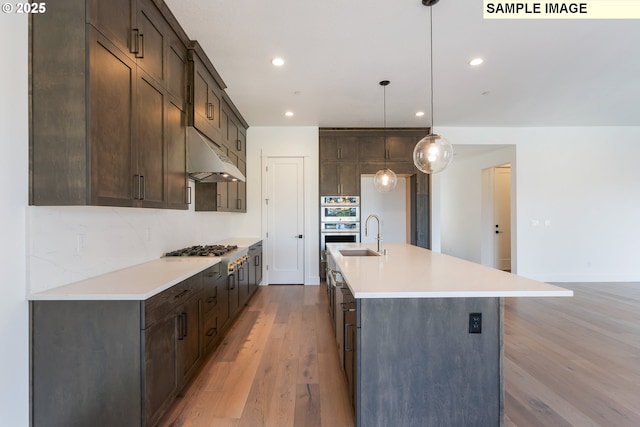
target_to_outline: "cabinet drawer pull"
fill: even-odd
[[[181,298],[182,297],[191,291],[187,289],[184,290],[175,296],[175,299]]]
[[[210,337],[214,335],[215,334],[217,334],[217,328],[212,328],[207,331],[206,336]]]
[[[207,299],[207,303],[210,304],[214,302],[217,302],[217,297],[212,296]]]

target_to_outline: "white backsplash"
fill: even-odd
[[[212,243],[230,237],[247,237],[237,226],[243,214],[208,212],[194,212],[192,205],[189,211],[85,206],[61,207],[48,207],[30,206],[27,210],[28,293],[38,292],[159,258],[166,252],[191,245]]]

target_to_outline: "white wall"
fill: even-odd
[[[375,243],[378,231],[374,219],[369,222],[369,235],[365,237],[365,232],[364,228],[366,219],[369,214],[376,214],[380,218],[381,224],[382,248],[385,242],[394,243],[407,243],[407,222],[407,191],[406,187],[407,183],[405,177],[398,177],[397,185],[395,189],[389,192],[379,193],[374,186],[374,176],[361,175],[361,242],[370,243]]]
[[[438,132],[454,144],[515,144],[516,150],[512,179],[517,199],[515,209],[517,227],[511,230],[517,234],[517,263],[513,265],[518,274],[545,281],[640,281],[640,264],[636,261],[640,239],[640,167],[640,128],[636,127],[588,128],[439,128]],[[480,170],[487,159],[479,159],[464,161],[439,175],[434,192],[442,227],[441,242],[443,251],[478,262],[479,235],[467,225],[480,215]],[[541,223],[534,227],[531,220],[537,220]],[[464,212],[472,212],[472,219]],[[463,162],[471,166],[464,169]],[[548,219],[550,226],[543,225]]]
[[[262,185],[263,172],[267,157],[304,157],[305,229],[305,259],[304,263],[305,273],[305,285],[316,285],[320,283],[319,272],[319,140],[317,127],[251,127],[248,131],[248,175],[253,180],[260,180],[261,185],[260,189],[254,187],[251,192],[246,195],[248,199],[257,201],[261,204],[261,208],[252,209],[246,220],[252,223],[262,223],[262,231],[267,229],[263,195],[264,189]],[[268,265],[270,254],[266,250],[265,261]],[[268,270],[263,280],[268,284]]]
[[[0,244],[0,261],[2,276],[0,283],[0,335],[2,342],[0,353],[0,424],[19,427],[28,425],[29,391],[28,376],[28,304],[25,299],[26,282],[25,243],[25,211],[28,200],[28,71],[27,65],[28,45],[28,23],[26,15],[2,14],[0,20],[1,56],[5,61],[0,69],[0,92],[2,96],[0,114],[0,179],[1,185],[0,222],[2,229]]]

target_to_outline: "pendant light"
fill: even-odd
[[[429,11],[430,25],[430,86],[431,108],[431,122],[430,133],[419,141],[414,148],[413,159],[415,166],[421,171],[428,174],[435,174],[440,172],[447,168],[453,159],[453,148],[451,144],[439,135],[433,133],[434,121],[433,92],[433,28],[432,11],[431,6],[436,4],[439,0],[422,0],[423,5],[430,7]]]
[[[383,86],[383,118],[384,128],[383,132],[384,140],[384,146],[385,158],[384,169],[379,170],[374,177],[374,186],[378,192],[389,192],[396,188],[397,182],[397,176],[392,170],[387,168],[387,155],[386,157],[387,149],[386,126],[386,87],[391,82],[388,80],[379,81],[379,85]]]

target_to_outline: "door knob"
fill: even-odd
[[[298,235],[293,237],[295,238],[302,239],[303,237],[303,235],[301,234]]]

